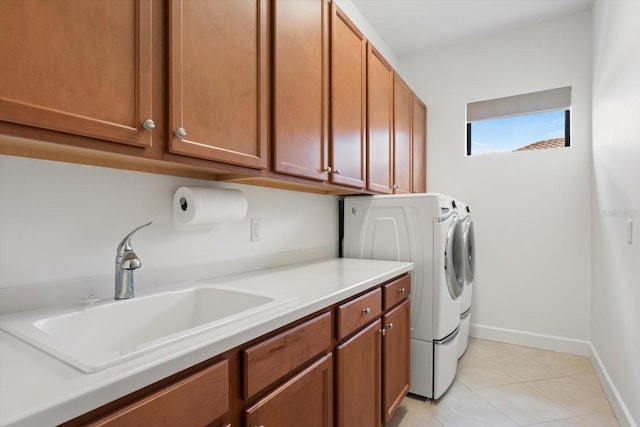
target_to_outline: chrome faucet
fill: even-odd
[[[135,232],[144,227],[148,226],[153,222],[149,222],[136,228],[124,237],[118,246],[115,261],[115,299],[129,299],[134,297],[134,270],[139,268],[143,265],[131,246],[131,238]]]

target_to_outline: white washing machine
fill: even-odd
[[[459,218],[458,228],[455,233],[454,243],[456,254],[456,270],[462,272],[463,286],[460,309],[460,334],[458,352],[458,359],[462,356],[467,349],[469,333],[472,304],[472,295],[475,272],[475,254],[474,229],[469,206],[464,202],[456,201],[457,210]]]
[[[458,220],[454,199],[438,194],[412,194],[408,195],[358,196],[345,197],[343,208],[343,257],[405,261],[413,261],[411,307],[411,393],[437,400],[452,383],[457,370],[457,357],[460,321],[460,307],[463,278],[454,268],[456,253],[453,248],[454,236]]]

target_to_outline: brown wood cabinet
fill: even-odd
[[[336,368],[336,413],[337,427],[357,426],[368,427],[376,427],[389,421],[408,392],[410,380],[410,302],[408,298],[411,287],[410,275],[405,275],[384,285],[382,289],[378,288],[339,305],[336,308],[337,338],[342,341],[335,348]]]
[[[248,400],[258,392],[294,371],[318,355],[330,349],[332,341],[333,320],[330,311],[293,328],[287,330],[270,339],[243,350],[243,366],[244,376],[243,397]]]
[[[380,370],[381,323],[378,319],[336,348],[336,370],[337,374],[336,395],[336,427],[376,427],[380,426],[381,383]]]
[[[25,0],[0,2],[0,58],[10,58],[11,66],[0,67],[0,154],[37,158],[325,193],[384,193],[413,191],[423,191],[425,147],[420,145],[426,136],[424,105],[414,97],[411,116],[406,116],[406,95],[394,90],[393,69],[335,3],[328,0],[226,0],[204,1],[168,0],[94,0],[85,2]],[[412,123],[413,142],[407,152],[406,123]],[[394,103],[398,115],[394,128]]]
[[[267,167],[269,90],[268,63],[267,2],[263,0],[230,0],[200,1],[170,0],[169,51],[169,150],[175,153],[256,168]]]
[[[108,0],[96,0],[88,2],[23,0],[19,1],[0,1],[0,14],[2,21],[0,28],[0,58],[4,58],[0,71],[0,120],[141,147],[151,147],[153,142],[152,128],[159,125],[152,115],[152,104],[156,96],[152,90],[152,0],[126,0],[115,2]]]
[[[382,360],[383,384],[382,395],[383,421],[385,425],[391,418],[409,390],[410,382],[410,302],[407,298],[401,304],[386,314],[383,318],[383,324],[385,332],[382,341]]]
[[[330,152],[331,182],[362,189],[366,187],[366,79],[367,41],[361,32],[337,6],[334,1],[332,5],[331,22],[331,129]]]
[[[328,144],[329,20],[329,5],[328,0],[273,1],[273,108],[272,112],[273,146],[273,171],[319,181],[326,181],[328,177]]]
[[[394,71],[394,93],[393,124],[393,161],[394,159],[393,168],[394,174],[393,189],[394,193],[410,193],[412,190],[412,111],[413,95],[411,90],[401,78]]]
[[[271,426],[286,427],[308,426],[313,427],[331,427],[333,423],[333,362],[331,354],[327,354],[307,368],[244,411],[244,426],[249,427],[267,427]]]
[[[426,182],[426,153],[427,142],[426,138],[427,130],[427,109],[425,104],[414,94],[412,98],[413,102],[412,115],[412,158],[413,162],[412,175],[413,182],[412,189],[412,193],[423,193],[427,191]]]
[[[150,425],[161,427],[185,426],[202,427],[208,426],[226,414],[229,409],[229,381],[228,364],[225,360],[190,376],[176,383],[165,387],[154,393],[96,420],[82,424],[88,426],[122,427]]]
[[[393,192],[393,135],[392,131],[393,123],[393,69],[377,50],[368,44],[368,59],[367,82],[368,91],[367,106],[368,117],[367,136],[368,145],[367,152],[367,189],[374,192],[389,194]]]

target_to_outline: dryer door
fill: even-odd
[[[456,268],[457,266],[462,264],[459,259],[461,254],[458,245],[462,244],[462,239],[458,239],[458,244],[456,244],[456,232],[459,228],[459,221],[457,215],[452,215],[450,221],[446,238],[445,263],[445,275],[448,289],[452,299],[457,299],[461,295],[464,288],[464,268]]]
[[[465,281],[467,285],[471,286],[474,280],[475,272],[475,253],[474,230],[473,222],[469,216],[464,223],[464,261]]]

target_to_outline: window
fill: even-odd
[[[571,87],[555,89],[467,104],[466,155],[472,155],[501,152],[524,151],[563,147],[570,146],[570,119]]]

